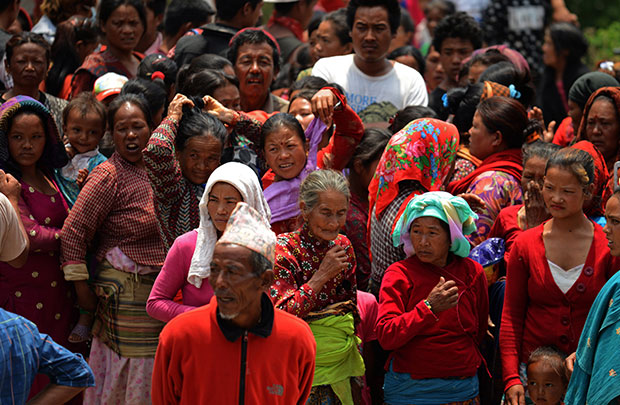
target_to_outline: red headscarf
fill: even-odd
[[[584,151],[591,155],[594,161],[595,176],[594,181],[595,188],[593,194],[593,199],[590,205],[584,212],[588,217],[599,216],[604,215],[604,207],[608,199],[613,193],[610,181],[609,183],[610,175],[606,165],[605,160],[602,155],[590,141],[580,141],[572,146],[572,148],[579,149]]]
[[[618,115],[620,115],[620,87],[603,87],[594,92],[589,98],[584,108],[581,122],[579,128],[578,134],[576,140],[588,140],[586,129],[586,125],[588,116],[591,108],[596,98],[601,95],[606,96],[612,99],[613,101]],[[620,149],[618,153],[620,156]],[[615,159],[618,160],[618,157]]]

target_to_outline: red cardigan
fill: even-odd
[[[523,231],[518,224],[518,211],[524,206],[522,204],[508,206],[502,209],[497,216],[489,233],[488,238],[501,238],[505,240],[505,249],[504,260],[508,263],[510,252],[515,240]]]
[[[217,303],[214,296],[210,304],[182,314],[171,320],[161,332],[152,378],[152,404],[238,404],[242,355],[241,350],[243,339],[247,339],[245,386],[245,404],[261,404],[304,405],[310,392],[314,373],[316,345],[311,331],[305,321],[275,308],[272,330],[269,336],[263,337],[250,333],[231,342],[223,334],[216,319]]]
[[[468,258],[453,256],[451,261],[444,269],[420,261],[415,255],[390,266],[386,271],[382,283],[379,298],[379,310],[376,331],[379,342],[385,350],[391,350],[386,368],[392,360],[393,371],[407,373],[414,379],[460,377],[470,377],[475,375],[481,362],[481,357],[478,346],[487,331],[488,303],[487,283],[485,273],[480,265]],[[435,316],[423,302],[433,288],[439,281],[441,275],[447,280],[456,280],[459,291],[459,301],[456,307],[442,312]]]
[[[582,273],[568,292],[564,295],[555,282],[548,266],[542,235],[544,224],[523,232],[513,245],[507,269],[507,277],[504,304],[501,324],[500,343],[504,380],[506,389],[520,383],[519,374],[519,362],[526,362],[531,352],[541,346],[554,345],[566,353],[574,353],[590,308],[599,291],[605,283],[619,269],[620,259],[611,257],[603,229],[595,223],[594,236]]]

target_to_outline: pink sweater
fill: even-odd
[[[178,315],[209,303],[214,293],[206,278],[199,289],[187,282],[187,277],[197,240],[197,232],[193,230],[182,235],[175,240],[166,257],[163,267],[154,284],[147,302],[146,308],[149,315],[154,318],[165,322],[169,321]],[[182,290],[183,304],[178,304],[173,300],[179,290]]]

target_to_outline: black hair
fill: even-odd
[[[567,60],[568,63],[573,63],[579,61],[587,52],[588,48],[588,44],[587,40],[579,28],[570,23],[562,22],[556,22],[549,26],[548,31],[554,46],[556,53],[560,53],[564,51],[568,51]]]
[[[312,97],[317,93],[317,90],[311,89],[302,89],[302,90],[298,92],[295,96],[290,99],[289,104],[289,111],[292,104],[296,99],[300,98],[304,99],[308,101],[311,101]]]
[[[322,78],[315,76],[306,76],[294,82],[289,89],[289,93],[292,94],[294,91],[306,89],[315,90],[319,90],[327,85],[327,81]]]
[[[424,14],[428,14],[428,12],[434,8],[439,8],[443,12],[444,16],[450,15],[456,13],[456,7],[452,1],[440,0],[430,0],[424,8]]]
[[[243,8],[246,3],[248,3],[255,9],[262,0],[215,0],[216,8],[216,14],[219,19],[227,21],[233,19],[237,13]]]
[[[523,158],[522,161],[524,166],[529,159],[536,157],[543,159],[546,161],[556,152],[561,149],[561,146],[549,142],[545,142],[541,140],[538,140],[528,144],[524,144],[522,148],[522,154]]]
[[[432,44],[437,51],[441,53],[441,47],[445,39],[452,38],[457,38],[470,41],[474,49],[479,49],[482,45],[482,31],[475,19],[465,12],[458,12],[445,17],[440,21],[435,29],[434,36]]]
[[[281,127],[285,127],[293,131],[305,146],[306,139],[304,131],[298,120],[292,115],[288,113],[277,113],[266,120],[263,125],[259,145],[260,149],[263,150],[265,145],[265,141],[267,136]]]
[[[4,136],[8,138],[9,133],[16,118],[22,115],[35,115],[41,120],[41,124],[45,132],[45,143],[43,152],[36,165],[51,176],[50,169],[64,167],[69,161],[64,145],[58,139],[58,142],[51,142],[51,138],[56,135],[48,133],[49,127],[47,123],[49,119],[53,119],[50,115],[46,116],[44,112],[35,108],[36,107],[26,105],[21,107],[17,113],[12,116],[8,123]],[[8,139],[3,141],[7,148],[6,152],[8,159],[4,163],[5,167],[1,168],[11,174],[19,180],[21,180],[22,175],[20,166],[13,158],[8,150]]]
[[[411,45],[408,45],[397,48],[387,55],[388,60],[395,60],[399,57],[409,55],[413,57],[416,61],[418,66],[418,72],[423,76],[425,72],[425,67],[426,63],[424,57],[420,51],[415,47]]]
[[[193,74],[184,82],[183,87],[179,89],[180,93],[188,97],[196,97],[200,98],[206,95],[213,96],[214,91],[229,84],[238,87],[238,80],[234,77],[229,76],[217,70],[204,69]]]
[[[234,65],[238,56],[239,49],[242,45],[249,44],[260,44],[267,43],[272,49],[272,56],[274,68],[274,72],[279,72],[280,68],[280,55],[277,44],[261,29],[246,29],[246,30],[235,35],[231,41],[228,51],[227,56],[230,62]]]
[[[141,95],[146,101],[149,107],[149,111],[153,114],[159,111],[166,106],[167,98],[166,88],[161,84],[140,78],[128,80],[121,89],[120,95],[131,94]],[[151,123],[154,117],[151,114]]]
[[[115,115],[124,103],[129,103],[139,108],[145,116],[149,128],[153,129],[153,124],[151,112],[147,101],[142,94],[124,93],[116,97],[110,104],[108,108],[108,127],[112,133],[114,130],[114,121]]]
[[[175,148],[179,151],[183,151],[188,141],[192,138],[202,136],[213,137],[221,143],[223,151],[227,134],[226,128],[218,119],[207,113],[201,110],[202,106],[202,100],[198,99],[191,99],[195,102],[195,107],[191,108],[187,106],[183,106],[183,115],[180,122],[175,142]]]
[[[347,13],[346,9],[342,8],[327,14],[323,17],[322,21],[329,21],[333,29],[341,44],[342,45],[352,42],[349,26],[347,22]]]
[[[620,122],[620,110],[616,104],[615,100],[606,94],[599,94],[593,99],[591,105],[590,103],[590,108],[588,111],[588,116],[590,113],[591,107],[593,106],[595,102],[601,100],[605,101],[609,103],[613,106],[613,109],[615,112],[616,119],[619,124]]]
[[[40,9],[41,13],[49,18],[55,26],[68,19],[72,16],[79,13],[84,8],[88,8],[96,5],[96,0],[44,0],[41,2]]]
[[[223,70],[227,66],[233,66],[232,62],[226,58],[220,55],[212,54],[204,54],[194,58],[189,64],[188,76],[194,73],[196,73],[204,69]]]
[[[251,251],[250,255],[250,259],[252,266],[252,271],[256,276],[260,276],[268,270],[274,269],[270,261],[261,254],[253,250],[249,250]]]
[[[152,54],[145,57],[140,63],[138,67],[137,76],[148,81],[152,81],[164,87],[168,95],[169,95],[175,82],[178,71],[177,64],[171,59],[159,54]],[[154,78],[151,76],[156,72],[160,72],[163,74],[163,78],[158,77]]]
[[[361,7],[381,7],[385,8],[388,14],[388,20],[390,27],[391,34],[395,34],[400,24],[401,9],[398,0],[351,0],[346,9],[347,19],[347,23],[351,32],[353,29],[353,25],[357,9]]]
[[[307,28],[308,37],[310,37],[315,30],[317,30],[320,24],[323,20],[326,14],[325,12],[319,10],[315,10],[313,13],[312,18],[311,18]]]
[[[151,10],[152,10],[155,16],[163,15],[166,9],[166,0],[146,0],[145,2],[145,6]],[[185,0],[183,1],[187,1],[189,0]]]
[[[54,41],[51,47],[51,66],[46,79],[46,92],[55,96],[59,95],[67,75],[72,74],[81,65],[82,61],[75,47],[78,41],[82,41],[85,43],[97,43],[98,29],[94,21],[91,19],[80,16],[74,16],[69,19],[58,24]]]
[[[544,347],[539,347],[532,352],[529,357],[527,363],[527,367],[539,361],[547,361],[557,375],[561,378],[564,385],[567,386],[570,378],[566,367],[565,362],[567,355],[556,347],[554,346],[542,346]]]
[[[451,89],[447,92],[448,104],[447,111],[455,116],[453,118],[453,123],[457,128],[460,134],[466,134],[472,126],[473,118],[483,93],[484,85],[481,83],[476,83],[464,87]]]
[[[533,84],[531,76],[527,70],[519,71],[510,61],[504,61],[489,66],[481,75],[478,82],[491,81],[508,87],[512,84],[521,95],[518,99],[526,108],[530,106],[535,96],[535,88]]]
[[[576,177],[582,187],[586,187],[594,183],[595,177],[594,160],[590,154],[582,150],[574,148],[566,147],[554,153],[547,162],[545,170],[545,175],[550,168],[561,168],[567,170]]]
[[[102,131],[105,131],[107,120],[107,109],[105,105],[95,97],[92,92],[84,91],[71,99],[62,112],[62,117],[63,125],[67,125],[68,117],[71,111],[75,109],[84,117],[88,112],[94,112],[100,116],[102,125]]]
[[[14,35],[6,42],[5,48],[6,62],[10,65],[11,61],[15,48],[28,43],[32,43],[39,46],[44,49],[45,53],[46,62],[49,64],[51,60],[51,48],[48,42],[41,35],[26,31],[19,34]]]
[[[394,134],[401,130],[408,124],[412,121],[417,119],[424,118],[438,118],[436,112],[432,108],[424,106],[408,106],[403,109],[398,111],[394,117],[388,129]]]
[[[208,17],[214,13],[212,9],[205,0],[172,0],[166,9],[163,22],[163,31],[166,36],[175,36],[184,24],[191,21],[192,26],[195,27],[201,25],[208,20]]]
[[[502,134],[502,138],[508,148],[521,148],[528,134],[527,132],[530,122],[528,118],[526,109],[522,104],[512,98],[493,96],[481,102],[477,109],[483,124],[492,134],[498,131]]]
[[[298,1],[286,2],[275,2],[274,4],[274,8],[277,13],[281,16],[287,16],[292,10],[297,2],[303,1],[307,4],[311,4],[312,0],[296,0]]]
[[[411,33],[415,32],[415,24],[409,13],[406,9],[401,9],[400,22],[399,27],[403,27],[404,32]]]
[[[383,128],[366,128],[362,138],[349,162],[348,167],[352,169],[355,161],[360,161],[363,167],[368,168],[370,164],[380,158],[393,133],[388,130]]]
[[[104,25],[110,17],[113,12],[119,7],[124,5],[133,7],[137,12],[140,19],[142,23],[143,28],[145,31],[147,26],[146,17],[146,8],[143,0],[101,0],[98,7],[97,14],[100,25]]]
[[[0,2],[0,13],[4,12],[11,4],[16,2],[16,0],[3,0],[1,1]],[[19,5],[19,2],[18,3]],[[19,6],[18,7],[19,9]]]

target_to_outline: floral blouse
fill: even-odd
[[[279,235],[276,247],[275,279],[270,289],[270,295],[272,300],[278,308],[304,319],[310,312],[319,311],[332,304],[350,300],[356,303],[356,297],[357,291],[355,275],[356,266],[354,250],[349,240],[343,235],[339,235],[335,240],[327,242],[320,240],[311,233],[306,223],[296,231]],[[319,268],[328,251],[335,245],[339,245],[345,249],[349,263],[348,268],[326,283],[319,292],[314,291],[307,283]]]

